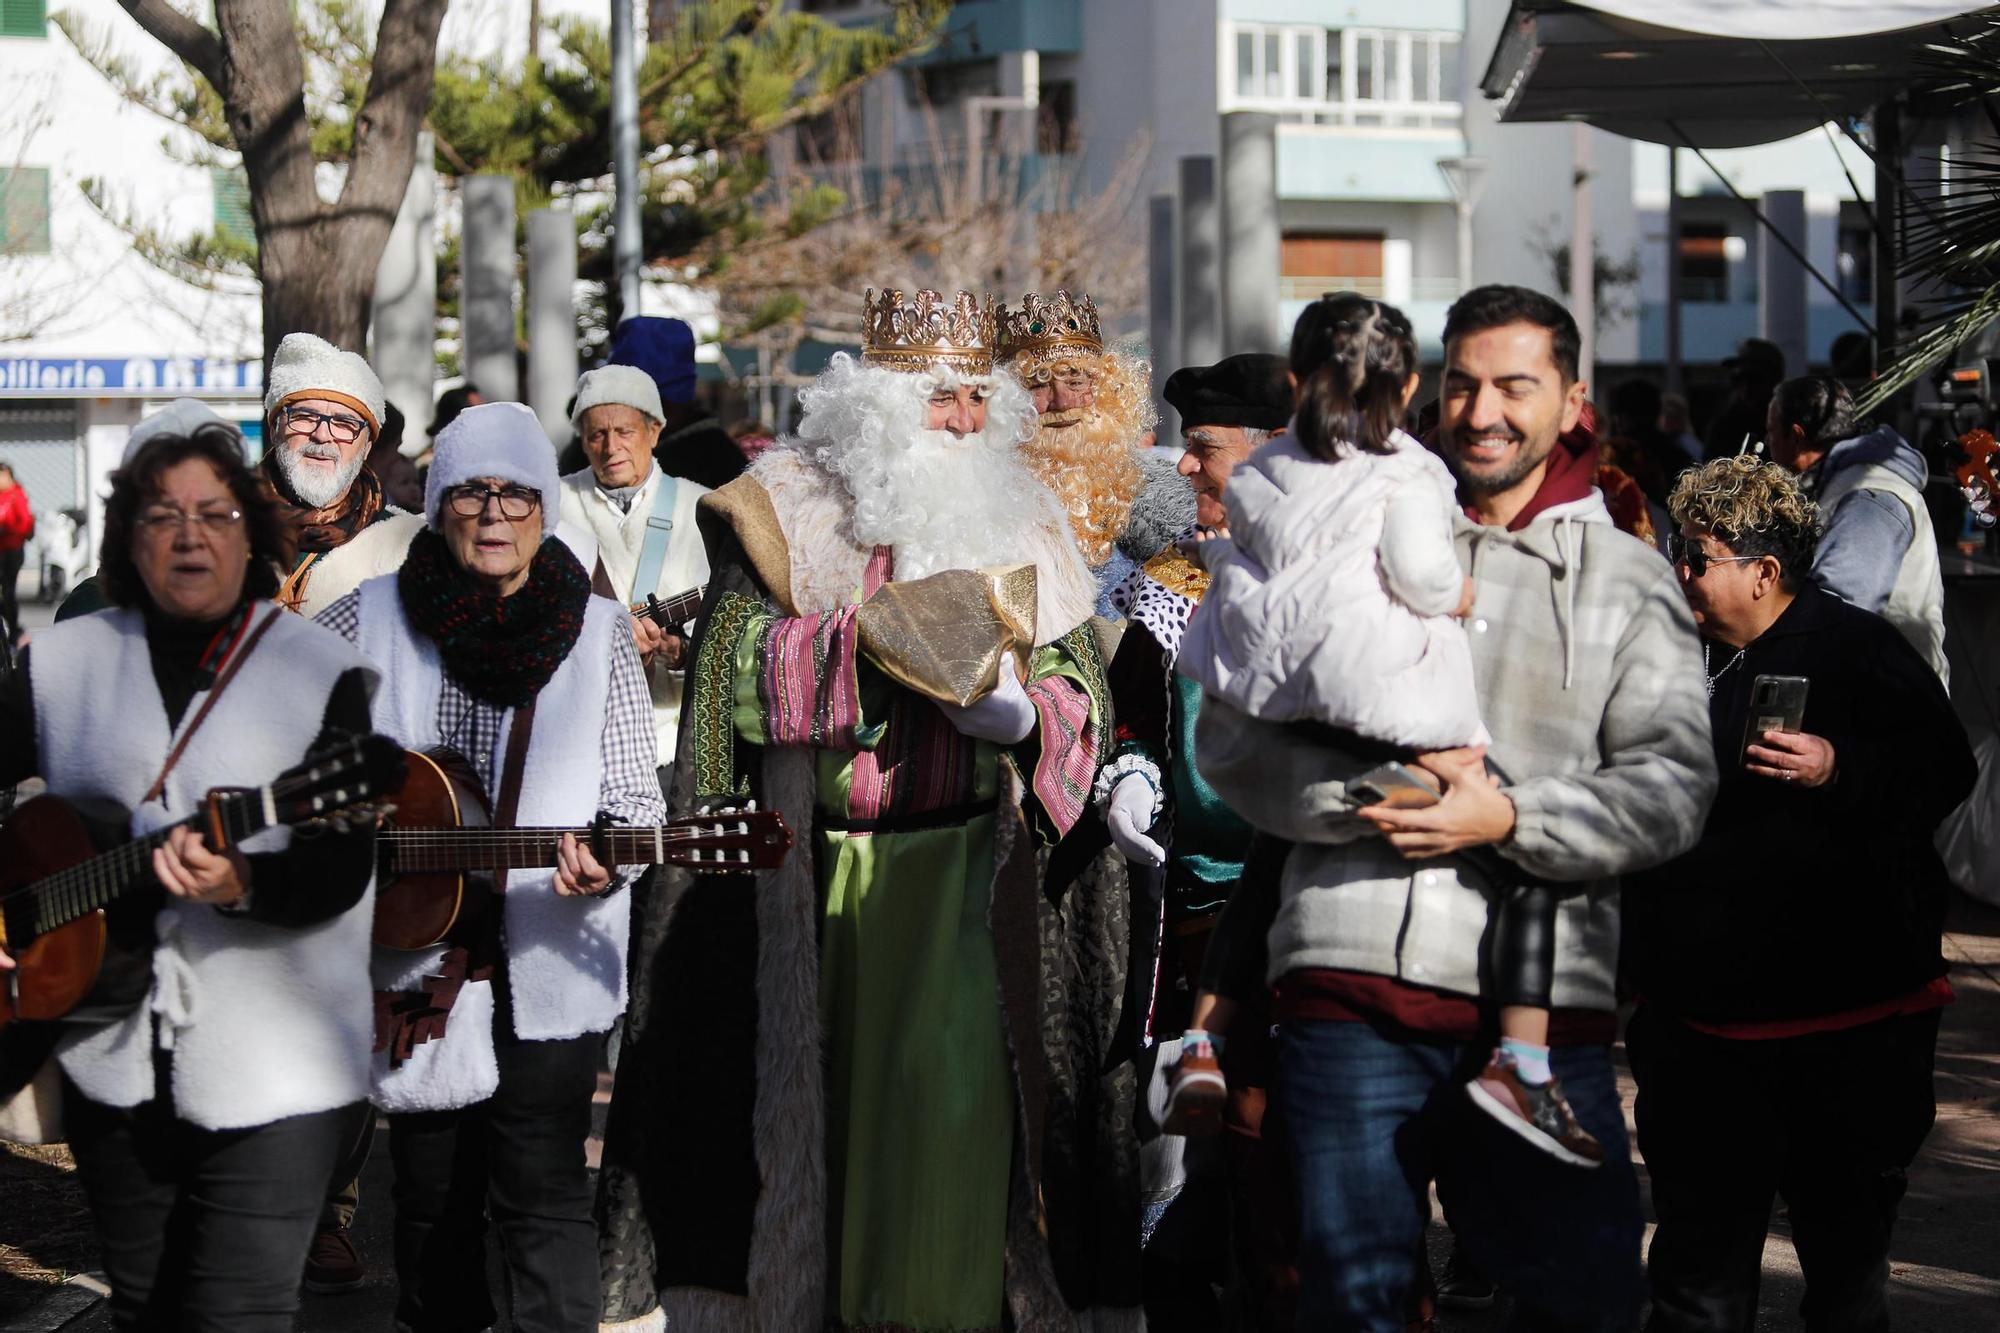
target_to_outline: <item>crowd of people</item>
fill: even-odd
[[[201,404],[183,399],[135,427],[107,498],[99,569],[0,684],[0,786],[35,778],[78,807],[112,801],[144,861],[110,928],[151,970],[131,1005],[0,1025],[0,1069],[60,1079],[62,1122],[95,1218],[119,1328],[289,1329],[301,1295],[360,1285],[355,1209],[392,1211],[397,1328],[801,1330],[1421,1330],[1438,1302],[1508,1298],[1522,1330],[1628,1330],[1683,1333],[1751,1330],[1772,1200],[1788,1204],[1812,1329],[1885,1330],[1889,1246],[1906,1170],[1931,1126],[1948,880],[1931,836],[1974,785],[1974,760],[1946,693],[1939,567],[1918,457],[1827,376],[1767,385],[1762,454],[1701,449],[1643,392],[1590,404],[1570,313],[1539,292],[1488,285],[1450,307],[1435,402],[1423,401],[1418,329],[1386,302],[1341,292],[1307,305],[1285,357],[1245,351],[1161,379],[1179,444],[1162,444],[1151,366],[1106,339],[1088,295],[867,292],[861,343],[802,391],[796,431],[741,446],[693,405],[692,335],[678,321],[631,319],[575,391],[568,467],[529,408],[455,390],[420,476],[372,367],[306,332],[284,338],[267,377],[265,456]],[[212,788],[255,789],[344,739],[373,732],[462,775],[500,830],[548,830],[546,863],[469,874],[454,927],[416,948],[380,943],[387,840],[372,811],[234,838],[200,818]],[[775,869],[622,862],[611,846],[663,848],[676,820],[750,807],[779,814],[794,840]],[[1613,1058],[1622,1014],[1657,1225],[1649,1253]],[[35,966],[38,918],[7,912],[0,978]],[[359,1197],[380,1115],[395,1179],[389,1199]],[[1425,1257],[1434,1183],[1456,1248],[1437,1276]],[[602,1070],[614,1078],[595,1179],[584,1154]]]

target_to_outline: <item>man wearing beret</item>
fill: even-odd
[[[692,590],[707,582],[708,562],[695,520],[696,505],[709,488],[665,473],[652,454],[662,432],[664,413],[655,380],[635,367],[612,364],[587,372],[579,382],[572,419],[589,466],[561,478],[559,534],[592,574],[594,590],[630,608]],[[662,625],[628,608],[627,620],[649,680],[663,790],[674,755],[681,706],[686,645],[682,625]]]
[[[1204,991],[1189,1012],[1223,905],[1241,876],[1252,832],[1217,796],[1194,768],[1191,741],[1201,702],[1200,686],[1173,671],[1183,632],[1207,585],[1207,575],[1190,556],[1200,549],[1191,543],[1152,558],[1112,595],[1130,623],[1108,673],[1118,706],[1113,757],[1099,775],[1098,794],[1115,837],[1143,836],[1151,825],[1172,830],[1162,855],[1164,891],[1156,935],[1163,943],[1150,1006],[1152,1037],[1183,1035],[1164,1127],[1173,1133],[1213,1133],[1222,1123],[1223,1080],[1217,1063],[1221,1041],[1201,1028],[1216,999]],[[1213,1289],[1228,1277],[1229,1193],[1266,1174],[1254,1170],[1257,1125],[1238,1116],[1220,1149],[1206,1143],[1186,1150],[1184,1186],[1153,1232],[1144,1257],[1148,1324],[1168,1328],[1215,1327],[1221,1317]],[[1184,448],[1177,469],[1196,491],[1198,538],[1223,534],[1227,519],[1220,500],[1233,469],[1288,426],[1293,400],[1282,356],[1240,353],[1211,366],[1185,367],[1168,378],[1162,394],[1179,415]],[[1278,1327],[1265,1275],[1277,1264],[1239,1237],[1239,1264],[1262,1327]],[[1168,1041],[1161,1058],[1171,1062],[1175,1043]]]

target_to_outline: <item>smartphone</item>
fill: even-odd
[[[1345,790],[1347,802],[1355,808],[1377,805],[1387,805],[1398,808],[1422,808],[1437,804],[1441,797],[1439,785],[1405,764],[1393,762],[1377,766],[1347,784]]]
[[[1745,761],[1748,747],[1761,742],[1762,734],[1767,731],[1798,732],[1803,730],[1803,720],[1808,694],[1809,679],[1803,676],[1760,674],[1753,679],[1744,734],[1738,757],[1739,766]]]

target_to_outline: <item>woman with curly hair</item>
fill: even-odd
[[[228,848],[212,848],[185,823],[212,787],[258,787],[344,734],[367,731],[375,672],[343,641],[273,603],[288,545],[279,511],[244,460],[241,435],[200,404],[184,399],[135,428],[107,498],[99,580],[110,607],[37,632],[20,672],[0,686],[0,787],[39,774],[58,797],[110,801],[131,811],[126,834],[167,833],[150,853],[153,899],[128,893],[108,913],[109,930],[127,949],[150,952],[152,983],[143,1003],[116,1020],[61,1028],[54,1050],[63,1075],[66,1136],[96,1222],[116,1328],[291,1329],[302,1269],[334,1164],[363,1122],[374,1017],[367,970],[374,846],[373,827],[294,832],[271,828]],[[0,950],[0,979],[13,966]]]
[[[1807,1286],[1803,1310],[1808,1328],[1887,1329],[1888,1246],[1907,1167],[1933,1123],[1932,1063],[1941,1007],[1952,1001],[1939,944],[1948,881],[1931,836],[1972,788],[1975,764],[1939,679],[1889,622],[1821,590],[1809,576],[1820,529],[1818,509],[1783,467],[1742,455],[1712,461],[1683,475],[1670,497],[1672,558],[1700,628],[1721,786],[1699,843],[1688,854],[1624,883],[1626,977],[1643,999],[1626,1036],[1638,1088],[1637,1125],[1659,1223],[1650,1254],[1654,1333],[1753,1328],[1761,1254],[1774,1195],[1784,1196]],[[1774,675],[1808,680],[1803,719],[1794,732],[1752,707],[1759,680]]]

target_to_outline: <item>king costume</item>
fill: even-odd
[[[781,812],[800,838],[784,868],[755,876],[667,874],[636,903],[632,1001],[606,1137],[600,1197],[606,1320],[717,1330],[1067,1330],[1138,1325],[1137,1311],[1079,1308],[1058,1281],[1048,1242],[1059,1206],[1092,1224],[1093,1199],[1049,1196],[1042,1175],[1064,1013],[1102,993],[1044,925],[1036,849],[1057,842],[1082,816],[1111,728],[1103,661],[1089,618],[1097,592],[1057,503],[1018,458],[1035,416],[1025,391],[993,373],[994,313],[970,295],[868,293],[861,363],[840,355],[803,398],[801,427],[700,507],[712,574],[695,639],[671,805],[677,814],[752,799]],[[985,403],[983,430],[928,430],[929,419],[968,388]]]

